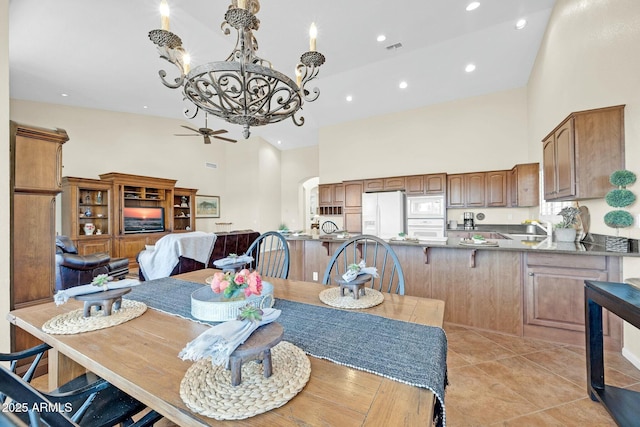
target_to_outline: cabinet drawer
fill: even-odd
[[[598,270],[606,270],[608,269],[606,256],[565,255],[546,253],[527,253],[527,265],[533,265],[559,267],[576,268]]]

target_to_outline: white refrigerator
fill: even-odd
[[[388,239],[393,237],[397,237],[399,233],[406,233],[405,208],[405,193],[398,191],[393,192],[363,193],[362,198],[362,233],[374,235],[384,239]]]

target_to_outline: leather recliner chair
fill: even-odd
[[[127,275],[129,271],[127,258],[117,258],[111,259],[109,254],[105,253],[98,253],[87,255],[79,255],[77,249],[69,237],[65,236],[56,236],[56,254],[55,258],[56,270],[56,290],[61,290],[70,288],[76,286],[90,283],[98,274],[107,274],[115,280],[122,279]]]

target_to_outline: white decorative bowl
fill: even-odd
[[[241,308],[248,304],[250,304],[258,308],[271,308],[275,302],[273,294],[273,285],[268,282],[262,281],[262,292],[260,296],[255,295],[242,299],[226,300],[222,294],[214,293],[210,286],[204,286],[191,294],[191,313],[196,319],[207,321],[224,321],[236,319],[239,314]],[[206,282],[210,283],[209,277]]]

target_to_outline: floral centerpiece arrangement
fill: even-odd
[[[231,271],[214,273],[211,283],[211,288],[214,293],[222,293],[224,297],[229,299],[238,297],[244,292],[244,297],[248,297],[252,295],[261,295],[262,289],[262,279],[258,272],[250,272],[247,268],[235,273]]]

